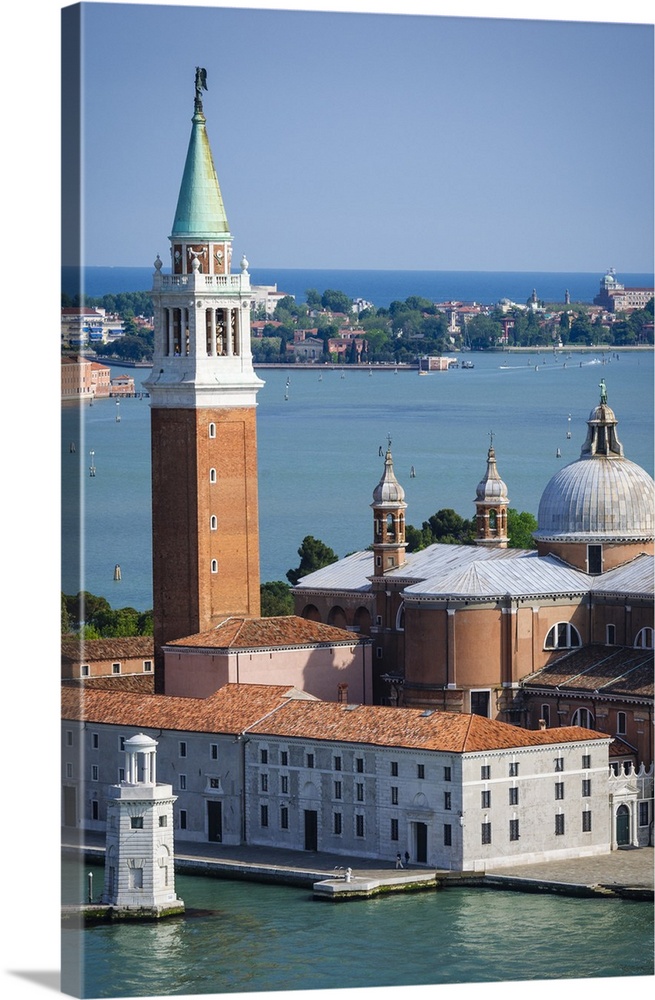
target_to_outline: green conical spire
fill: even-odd
[[[209,240],[231,238],[219,184],[206,131],[206,120],[196,100],[196,109],[192,119],[193,124],[171,237],[190,237]]]

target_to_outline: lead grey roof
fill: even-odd
[[[535,550],[501,549],[487,549],[472,545],[436,544],[418,552],[409,553],[403,565],[385,574],[385,579],[407,582],[403,592],[406,600],[425,598],[470,598],[484,600],[507,597],[535,597],[594,592],[600,594],[625,593],[648,597],[653,594],[653,557],[645,554],[625,565],[595,577],[570,567],[553,555],[539,556]],[[293,590],[297,593],[328,590],[366,593],[372,590],[369,577],[373,575],[373,553],[364,550],[349,556],[301,579]]]

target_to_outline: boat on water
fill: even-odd
[[[467,361],[463,361],[461,365],[462,369],[472,369],[475,367],[473,362]]]

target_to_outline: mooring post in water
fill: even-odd
[[[93,898],[93,873],[89,871],[88,876],[88,902],[92,904]]]

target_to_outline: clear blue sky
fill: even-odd
[[[519,270],[647,271],[653,268],[653,27],[648,25],[379,14],[86,3],[84,40],[86,260],[88,264],[149,266],[158,252],[168,261],[168,242],[190,130],[195,66],[206,66],[209,88],[203,99],[209,134],[238,258],[245,251],[253,267],[309,267]]]

